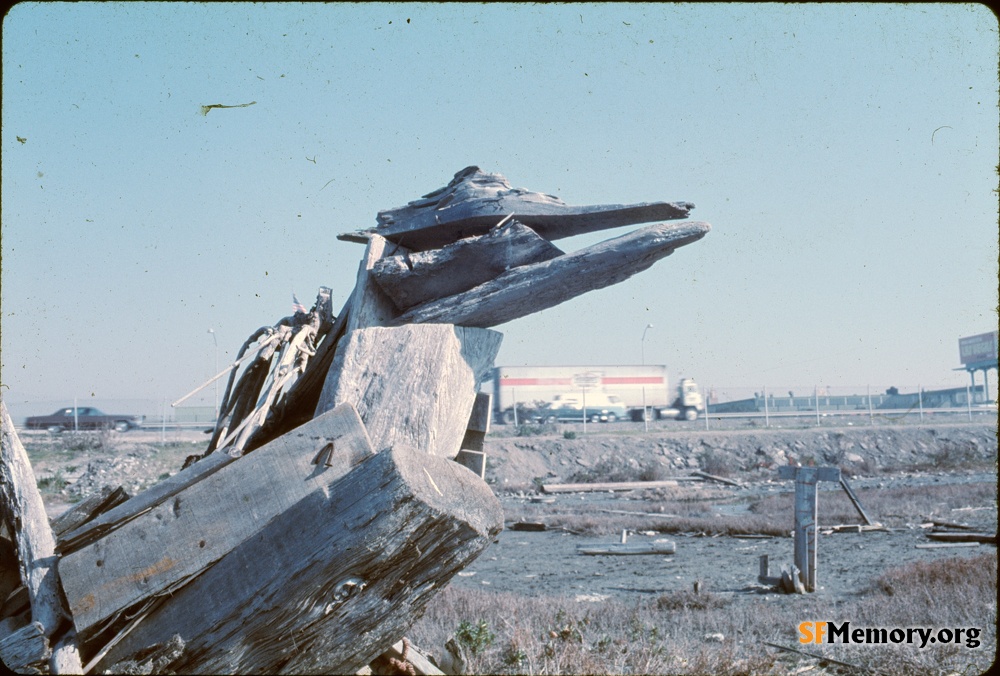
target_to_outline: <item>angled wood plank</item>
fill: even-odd
[[[644,227],[632,232],[545,262],[514,268],[494,279],[468,291],[416,306],[390,322],[397,326],[409,323],[448,323],[473,327],[490,327],[552,307],[581,294],[620,282],[646,269],[678,248],[699,240],[710,231],[710,224],[692,221],[681,224],[660,224]]]
[[[341,403],[350,403],[356,408],[367,429],[376,451],[392,446],[403,445],[450,458],[458,454],[479,386],[487,377],[503,336],[495,331],[457,327],[444,324],[410,325],[393,328],[372,327],[351,332],[341,341],[317,408],[317,415]]]
[[[114,489],[104,486],[101,491],[85,499],[52,521],[51,525],[53,533],[57,539],[57,548],[63,535],[77,528],[129,499],[127,492],[120,486]]]
[[[371,272],[377,284],[392,300],[399,309],[404,310],[418,304],[465,291],[494,278],[511,268],[552,259],[561,255],[562,251],[518,221],[509,221],[483,235],[464,239],[439,249],[386,257],[374,262]]]
[[[78,632],[85,637],[102,621],[144,599],[169,590],[219,560],[244,541],[257,535],[268,523],[314,491],[320,491],[334,479],[345,474],[374,451],[355,410],[346,404],[300,427],[252,453],[222,467],[87,546],[63,556],[59,565],[65,593]]]
[[[512,187],[502,174],[484,172],[472,165],[457,173],[448,185],[402,207],[383,211],[377,215],[377,227],[338,236],[342,240],[363,242],[373,235],[379,235],[414,250],[424,250],[438,248],[461,239],[486,233],[504,217],[511,216],[549,240],[632,224],[687,218],[694,205],[687,202],[659,202],[619,205],[570,206],[554,196]]]
[[[236,459],[221,451],[220,453],[213,453],[128,500],[84,523],[78,527],[61,535],[57,547],[58,553],[65,555],[101,537],[165,501],[190,486],[204,479]]]
[[[156,608],[95,666],[95,673],[149,645],[161,643],[178,633],[185,643],[185,652],[170,668],[188,674],[217,673],[355,673],[401,639],[429,601],[461,570],[485,549],[502,527],[502,507],[484,482],[451,461],[414,450],[395,448],[368,458],[347,475],[304,498]],[[287,489],[283,480],[274,489]],[[239,462],[252,461],[255,452]]]

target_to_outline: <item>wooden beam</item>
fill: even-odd
[[[477,392],[473,407],[461,446],[465,450],[483,452],[485,444],[485,436],[489,431],[491,416],[491,396],[483,392]]]
[[[483,452],[460,449],[454,460],[469,469],[482,479],[485,479],[486,461],[486,454]]]
[[[98,493],[90,496],[74,506],[52,521],[51,525],[53,533],[57,539],[57,550],[59,545],[58,541],[65,534],[81,526],[87,522],[123,503],[130,498],[122,486],[113,489],[105,485]]]
[[[549,240],[628,225],[686,218],[694,205],[688,202],[659,202],[619,205],[569,206],[556,197],[511,186],[502,174],[482,172],[478,167],[470,166],[456,173],[449,184],[401,207],[378,212],[377,227],[337,236],[341,240],[363,242],[373,235],[379,235],[415,250],[439,248],[461,239],[486,233],[504,217],[511,216]]]
[[[6,524],[12,536],[17,554],[21,579],[28,591],[32,620],[41,626],[43,635],[51,641],[57,640],[64,630],[63,622],[64,610],[60,595],[60,575],[55,554],[55,541],[26,451],[20,441],[4,402],[0,399],[0,521]],[[82,673],[82,667],[74,645],[70,644],[52,652],[50,667],[52,673]]]
[[[416,676],[446,676],[444,672],[437,667],[405,639],[394,644],[382,655],[373,662],[375,666],[384,668],[385,670],[375,670],[379,673],[399,673],[405,670],[407,663]]]
[[[374,452],[359,418],[351,406],[344,405],[277,439],[240,460],[228,464],[149,509],[89,545],[62,557],[59,567],[66,596],[78,632],[87,639],[104,621],[142,601],[168,592],[209,567],[245,541],[256,536],[268,523],[309,495],[345,474]]]
[[[38,622],[33,622],[0,638],[0,661],[14,673],[42,673],[34,667],[42,665],[51,658],[52,652],[42,624]]]
[[[371,456],[343,477],[313,492],[273,518],[255,537],[248,539],[154,609],[95,666],[96,673],[147,646],[167,641],[176,632],[185,642],[185,652],[170,668],[178,673],[355,673],[385,651],[385,647],[401,640],[428,602],[489,545],[502,527],[503,511],[498,501],[484,482],[449,460],[410,449],[396,448]],[[283,492],[297,479],[272,477],[272,491]],[[241,459],[236,465],[253,462],[260,450]],[[302,450],[308,464],[313,453]]]
[[[350,332],[341,342],[317,406],[317,414],[339,404],[350,403],[357,409],[377,451],[397,445],[417,448],[431,454],[454,458],[460,449],[479,386],[488,375],[503,336],[493,331],[438,324],[411,325],[394,328],[372,327]]]
[[[556,484],[546,484],[541,486],[542,493],[550,493],[592,492],[609,491],[620,491],[643,490],[677,486],[682,481],[702,481],[697,477],[681,476],[670,479],[654,481],[622,482],[580,483]]]
[[[840,484],[849,498],[855,508],[864,521],[866,525],[873,525],[874,523],[869,517],[863,508],[859,500],[850,486],[845,476],[841,473],[840,480]]]
[[[439,249],[386,257],[374,262],[371,273],[377,284],[393,301],[399,309],[404,310],[422,303],[466,291],[498,276],[511,268],[552,259],[564,254],[562,251],[518,221],[511,221],[483,235],[463,239]]]
[[[709,232],[710,226],[702,221],[671,225],[665,224],[652,225],[548,261],[514,268],[491,280],[468,291],[415,306],[390,322],[394,326],[412,323],[449,323],[473,327],[488,327],[498,325],[554,306],[584,293],[620,282],[648,268],[680,247],[698,241]]]
[[[64,556],[94,541],[138,516],[147,512],[187,488],[201,481],[236,459],[223,452],[213,453],[128,500],[82,524],[78,528],[64,533],[58,543],[57,551]]]
[[[582,555],[671,555],[676,552],[676,546],[674,542],[665,540],[657,540],[650,542],[615,543],[600,545],[577,545],[577,554]]]
[[[927,538],[943,542],[971,542],[989,544],[997,544],[997,533],[975,532],[931,532],[926,534]]]
[[[736,487],[744,487],[741,482],[700,471],[694,471],[692,474],[701,478],[717,482]]]
[[[940,543],[919,544],[915,545],[915,548],[922,549],[955,548],[974,547],[978,547],[980,543],[978,542],[938,542]]]

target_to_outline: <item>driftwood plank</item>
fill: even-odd
[[[577,553],[581,555],[667,555],[676,553],[676,546],[674,542],[665,540],[657,540],[657,541],[637,543],[614,543],[602,545],[577,545]]]
[[[270,521],[291,508],[305,496],[329,484],[332,479],[345,474],[374,451],[357,414],[350,405],[341,406],[211,474],[86,547],[63,556],[59,566],[65,592],[78,632],[85,636],[101,622],[143,600],[168,591],[207,568],[265,527]]]
[[[162,643],[175,633],[185,639],[185,654],[170,667],[179,673],[354,673],[383,653],[386,646],[401,640],[429,600],[458,572],[483,551],[502,528],[503,510],[487,485],[452,461],[397,447],[370,457],[340,479],[314,492],[274,518],[258,535],[246,541],[159,606],[96,665],[95,673],[148,645]],[[287,490],[287,482],[278,481],[273,490]],[[246,456],[240,463],[252,461],[258,452]]]
[[[389,323],[395,326],[411,323],[449,323],[473,327],[491,327],[555,306],[578,295],[620,282],[646,269],[678,248],[699,240],[709,232],[710,224],[692,221],[681,224],[660,224],[644,227],[632,232],[545,262],[514,268],[492,280],[465,292],[415,306]]]
[[[602,491],[621,491],[642,490],[677,486],[679,481],[702,481],[697,477],[682,476],[671,479],[652,481],[623,482],[581,483],[557,484],[541,485],[542,492],[547,493],[595,492]]]
[[[387,257],[376,261],[371,270],[372,277],[399,309],[405,310],[418,304],[466,291],[498,276],[511,268],[552,259],[564,254],[561,250],[526,226],[516,221],[511,221],[483,235],[464,239],[439,249]]]
[[[372,327],[352,332],[341,341],[317,408],[317,414],[342,403],[351,403],[358,411],[376,450],[399,445],[416,448],[432,454],[453,458],[459,451],[479,385],[486,379],[503,336],[495,331],[457,327],[443,324],[411,325],[394,328]]]
[[[231,455],[222,452],[210,454],[187,468],[149,488],[145,491],[88,521],[77,528],[62,535],[58,544],[58,552],[65,555],[92,542],[165,501],[190,486],[199,482],[235,460]]]
[[[694,205],[687,202],[660,202],[620,205],[569,206],[556,197],[511,186],[502,174],[482,172],[478,167],[470,166],[457,173],[448,185],[402,207],[378,212],[376,228],[337,236],[342,240],[363,242],[374,233],[417,251],[438,248],[461,239],[486,233],[504,217],[512,216],[549,240],[632,224],[686,218]]]
[[[100,492],[85,499],[52,521],[51,525],[53,533],[57,539],[57,549],[59,540],[65,534],[81,526],[91,520],[128,500],[129,496],[122,486],[115,488],[104,486]]]
[[[0,639],[0,661],[14,673],[28,673],[33,669],[33,665],[40,666],[51,657],[52,653],[42,625],[38,622],[33,622]],[[40,673],[36,670],[32,673]]]
[[[975,532],[931,532],[926,534],[927,538],[943,542],[971,542],[989,544],[997,544],[997,533]]]
[[[60,579],[55,552],[55,541],[26,451],[20,441],[4,402],[0,399],[0,522],[5,523],[12,535],[18,559],[21,578],[28,591],[32,620],[41,626],[44,636],[51,639],[63,632],[63,607],[59,592]],[[53,673],[81,673],[82,666],[72,642],[51,653],[50,668]]]

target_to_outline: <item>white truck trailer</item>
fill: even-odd
[[[611,366],[503,366],[493,369],[493,419],[508,424],[515,423],[515,407],[527,415],[547,405],[549,410],[560,412],[542,418],[558,416],[559,420],[583,419],[584,415],[590,420],[608,422],[622,417],[642,422],[644,410],[648,419],[667,417],[694,420],[703,409],[703,400],[693,379],[681,379],[677,394],[672,394],[668,382],[666,365],[615,365]],[[608,406],[609,401],[622,406]],[[571,412],[574,406],[579,413]]]

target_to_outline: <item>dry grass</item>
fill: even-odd
[[[578,673],[715,674],[790,673],[798,666],[817,664],[812,658],[779,652],[762,644],[766,641],[796,647],[892,676],[919,673],[982,673],[991,665],[996,647],[996,552],[980,556],[924,562],[889,570],[857,599],[845,602],[808,596],[773,596],[737,603],[733,596],[678,592],[652,600],[631,602],[609,599],[599,604],[579,603],[563,597],[529,598],[507,593],[446,589],[409,634],[416,644],[434,653],[463,625],[475,627],[491,636],[475,653],[466,646],[469,673],[574,674]],[[797,626],[805,620],[850,621],[854,627],[981,627],[981,647],[973,649],[964,645],[904,646],[841,645],[799,646]]]

